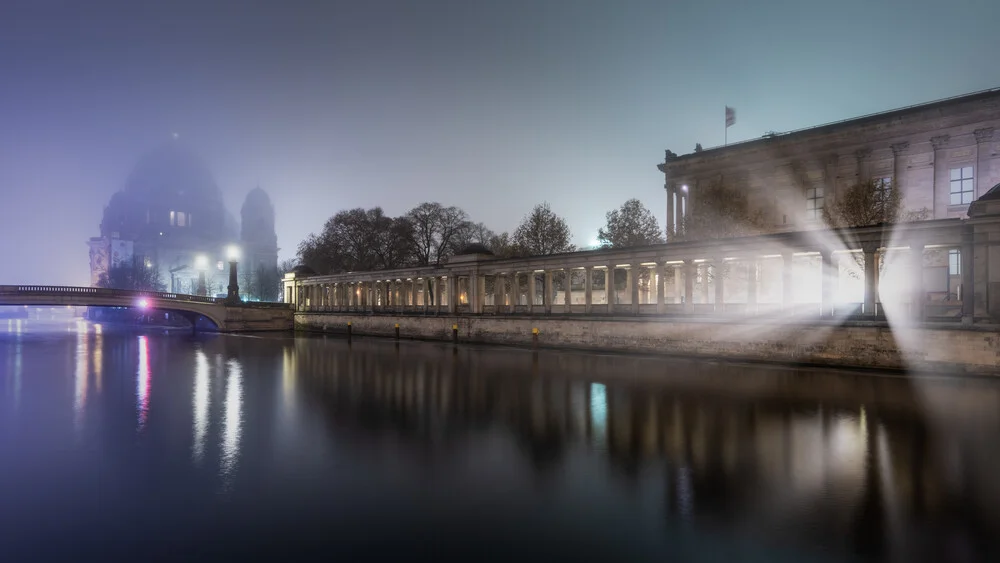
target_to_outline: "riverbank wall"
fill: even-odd
[[[298,312],[295,316],[295,330],[347,334],[349,324],[352,335],[396,338],[397,325],[400,338],[449,341],[456,338],[460,342],[578,349],[615,352],[674,355],[738,361],[752,361],[950,374],[1000,376],[1000,326],[931,323],[892,328],[888,323],[873,321],[805,321],[742,319],[684,319],[586,318],[534,317],[367,315],[328,313]]]

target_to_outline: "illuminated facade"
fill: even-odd
[[[1000,133],[1000,88],[786,133],[770,133],[757,139],[678,156],[668,151],[664,162],[657,166],[665,175],[667,239],[676,234],[680,220],[698,204],[698,187],[718,182],[745,192],[752,211],[762,211],[774,232],[823,228],[823,210],[845,189],[860,180],[881,179],[891,180],[902,191],[904,208],[909,211],[926,210],[930,219],[965,218],[969,205],[1000,181]]]
[[[129,176],[123,189],[114,194],[105,208],[99,236],[89,239],[91,280],[93,286],[114,263],[135,264],[157,269],[168,292],[196,294],[200,267],[206,270],[207,292],[211,295],[225,295],[228,272],[226,249],[231,245],[238,245],[251,253],[254,263],[276,267],[277,247],[274,229],[274,211],[266,194],[258,188],[251,192],[244,206],[244,220],[252,216],[252,225],[245,225],[241,236],[239,224],[225,208],[221,192],[203,161],[176,142],[170,142],[142,157]]]

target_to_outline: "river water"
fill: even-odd
[[[2,320],[0,324],[0,561],[302,560],[693,561],[997,561],[1000,545],[1000,385],[988,380],[932,380],[683,360],[369,339],[279,335],[225,336],[123,331],[79,321]]]

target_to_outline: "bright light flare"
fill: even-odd
[[[195,259],[195,263],[197,270],[202,271],[207,270],[209,261],[207,256],[203,255],[198,255]]]
[[[144,310],[148,310],[150,307],[150,303],[148,299],[142,298],[137,303],[138,308]]]
[[[240,248],[235,245],[231,245],[227,247],[227,256],[229,261],[237,261],[240,257]]]

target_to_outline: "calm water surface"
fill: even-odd
[[[692,561],[1000,561],[1000,385],[984,380],[936,381],[662,359],[377,340],[276,336],[198,336],[124,332],[81,322],[0,321],[0,561],[399,560]]]

